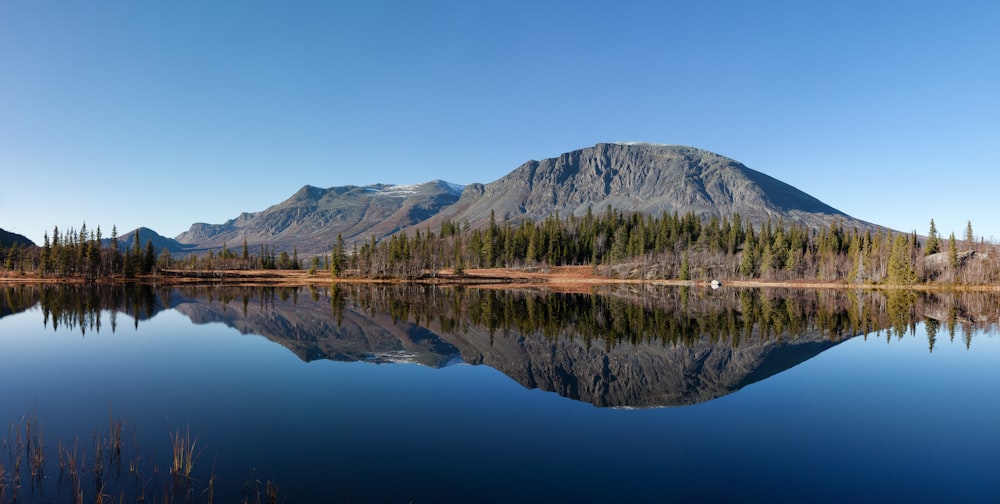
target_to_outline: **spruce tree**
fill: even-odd
[[[145,249],[142,260],[142,266],[141,270],[143,274],[148,274],[152,272],[155,265],[155,252],[154,247],[151,240],[148,240]]]
[[[949,263],[952,268],[957,268],[959,264],[958,253],[957,245],[954,233],[952,232],[949,238],[948,248],[949,254]]]
[[[688,257],[689,256],[687,247],[685,247],[680,268],[679,280],[690,280],[689,260]]]
[[[49,237],[47,232],[45,232],[43,246],[40,253],[39,264],[39,269],[42,276],[45,276],[50,267],[51,255],[51,247]]]
[[[740,272],[743,277],[748,278],[753,277],[757,268],[757,246],[753,234],[748,234],[744,243],[740,265]]]
[[[888,266],[888,279],[891,284],[900,285],[909,285],[915,282],[915,275],[913,268],[911,257],[911,249],[909,241],[904,234],[900,234],[895,237],[892,243]]]
[[[337,239],[332,251],[331,260],[331,275],[336,278],[342,276],[345,268],[346,256],[343,240],[341,234],[338,234]]]
[[[929,255],[940,252],[940,239],[938,235],[935,223],[931,218],[929,231],[925,249],[925,255]]]

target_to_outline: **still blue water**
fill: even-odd
[[[654,408],[605,408],[525,386],[490,366],[457,363],[439,368],[410,363],[304,361],[288,349],[264,337],[220,323],[195,324],[177,309],[166,309],[140,321],[119,312],[112,332],[110,310],[100,311],[101,330],[53,327],[37,307],[0,318],[0,418],[15,422],[25,415],[36,415],[48,444],[83,439],[108,425],[109,412],[124,419],[147,459],[169,459],[171,433],[187,429],[199,440],[197,467],[235,488],[252,476],[275,481],[286,502],[514,502],[871,501],[1000,501],[1000,400],[1000,340],[991,329],[967,335],[959,326],[954,338],[939,330],[932,352],[923,322],[900,337],[882,331],[849,339],[789,368],[728,395],[692,405]]]

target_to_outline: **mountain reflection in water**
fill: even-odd
[[[600,287],[590,294],[556,294],[533,291],[488,290],[418,286],[335,285],[325,288],[218,287],[158,288],[136,285],[83,287],[48,285],[7,287],[0,299],[0,317],[40,305],[46,325],[57,329],[86,331],[116,330],[115,312],[128,313],[137,324],[164,309],[175,309],[196,324],[223,323],[245,334],[258,334],[291,350],[302,360],[362,361],[381,364],[407,362],[438,368],[461,362],[495,368],[524,386],[541,389],[601,407],[640,408],[694,404],[721,397],[794,366],[850,338],[871,334],[891,340],[913,332],[917,322],[924,319],[930,352],[941,330],[954,336],[956,325],[965,325],[965,336],[998,318],[996,297],[982,294],[919,294],[907,291],[787,290],[703,290],[652,286]],[[101,310],[111,311],[110,328],[101,326]]]

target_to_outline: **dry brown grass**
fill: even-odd
[[[161,285],[185,285],[198,284],[207,285],[296,287],[314,285],[328,285],[332,283],[379,284],[420,283],[442,285],[463,285],[479,288],[537,288],[552,292],[589,293],[594,286],[633,284],[707,287],[711,280],[633,279],[612,278],[595,274],[592,266],[556,266],[521,269],[501,268],[466,269],[462,275],[455,275],[452,270],[444,269],[417,279],[332,278],[327,270],[310,273],[306,270],[260,270],[178,271],[127,280],[131,282]],[[775,287],[820,289],[904,289],[917,290],[1000,291],[1000,285],[921,284],[904,286],[861,284],[799,280],[777,281],[723,279],[723,284],[728,287]],[[85,283],[83,278],[42,278],[28,274],[0,276],[0,284],[73,283]],[[116,278],[101,281],[111,283],[121,283],[126,281]]]

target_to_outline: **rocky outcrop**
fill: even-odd
[[[691,147],[651,144],[621,144],[607,143],[566,153],[556,158],[528,162],[502,178],[482,186],[469,186],[458,201],[428,223],[433,230],[444,220],[469,223],[474,227],[485,225],[492,213],[498,221],[541,220],[555,213],[581,215],[591,208],[593,212],[603,212],[607,206],[623,211],[659,214],[663,212],[684,214],[690,212],[705,218],[712,216],[729,217],[735,213],[759,225],[767,220],[799,223],[811,228],[825,227],[836,220],[863,228],[875,228],[871,224],[855,219],[793,187],[723,156]]]

